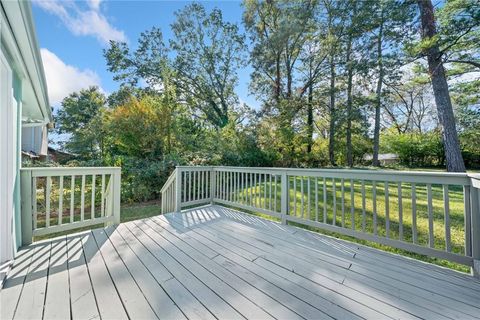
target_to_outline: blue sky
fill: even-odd
[[[36,27],[47,79],[51,104],[57,108],[61,99],[70,93],[91,85],[99,85],[105,93],[110,93],[118,89],[118,83],[112,80],[113,75],[106,70],[106,64],[101,50],[107,48],[108,39],[124,41],[135,47],[140,33],[155,26],[161,28],[166,44],[172,35],[170,25],[174,19],[174,12],[184,7],[189,2],[183,1],[104,1],[100,0],[76,1],[69,1],[61,0],[57,1],[35,0],[32,5]],[[241,23],[242,10],[240,1],[209,1],[201,3],[208,9],[216,7],[222,10],[225,20],[230,22],[237,23],[243,31]],[[247,67],[239,71],[239,84],[236,89],[240,99],[253,107],[259,106],[253,96],[248,94],[248,84],[250,77],[251,68]]]

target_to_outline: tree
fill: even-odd
[[[120,42],[110,41],[110,47],[104,51],[108,71],[114,73],[114,80],[119,82],[124,85],[134,87],[143,81],[152,89],[161,86],[163,81],[161,76],[163,68],[168,64],[168,50],[163,41],[163,35],[160,29],[154,27],[148,31],[142,32],[138,40],[138,47],[133,53],[125,42]]]
[[[116,146],[120,153],[130,156],[141,158],[161,158],[165,153],[167,141],[167,129],[170,125],[170,116],[169,111],[164,108],[159,97],[151,96],[145,96],[139,99],[133,97],[126,103],[115,108],[108,113],[108,125],[109,133],[112,137],[113,144]]]
[[[103,158],[104,150],[104,142],[105,132],[102,126],[102,111],[105,105],[106,101],[105,95],[101,92],[98,87],[92,87],[71,94],[62,100],[61,107],[56,116],[56,133],[66,136],[66,140],[61,143],[63,149],[76,155],[84,159],[92,159]]]
[[[192,109],[192,116],[202,118],[215,128],[220,128],[226,125],[230,120],[230,112],[238,107],[238,99],[234,91],[237,81],[237,70],[244,64],[243,53],[245,48],[244,37],[239,31],[237,25],[225,22],[219,9],[213,9],[209,14],[201,4],[194,3],[175,13],[176,19],[172,25],[173,35],[168,48],[163,41],[163,35],[160,29],[154,28],[141,34],[138,43],[138,48],[133,51],[124,43],[111,41],[108,49],[103,52],[107,62],[108,70],[114,73],[114,80],[118,81],[127,86],[144,86],[147,91],[162,93],[164,86],[164,70],[169,70],[176,89],[177,100]]]
[[[218,128],[228,125],[230,113],[239,102],[234,90],[238,80],[237,71],[244,63],[243,54],[245,49],[244,37],[239,31],[237,25],[224,21],[220,9],[213,9],[209,14],[201,4],[194,3],[175,13],[176,20],[172,25],[174,36],[170,43],[171,48],[175,51],[176,55],[173,66],[177,74],[176,84],[181,96],[207,119],[213,125]]]
[[[440,48],[440,52],[444,55],[444,62],[451,65],[456,69],[455,74],[476,71],[480,71],[480,53],[479,49],[480,37],[480,0],[448,0],[438,11],[438,44]]]
[[[314,9],[317,1],[307,0],[294,2],[290,1],[261,1],[251,0],[244,2],[245,10],[243,20],[252,41],[253,47],[251,54],[251,60],[254,71],[251,76],[250,90],[263,102],[262,113],[264,117],[271,117],[269,123],[274,126],[275,141],[278,148],[283,157],[283,165],[293,165],[295,149],[294,137],[299,130],[298,114],[306,105],[307,111],[307,152],[311,151],[313,132],[313,88],[319,76],[320,66],[325,56],[319,53],[319,34],[314,32]],[[303,96],[308,93],[307,103],[303,104]]]
[[[347,123],[346,134],[347,164],[349,167],[353,167],[352,140],[352,130],[353,108],[353,83],[354,67],[354,62],[352,58],[353,53],[354,39],[359,36],[359,32],[362,28],[359,28],[358,14],[357,1],[354,0],[350,2],[353,8],[350,17],[350,21],[347,30],[348,35],[347,39],[345,61],[347,73]]]
[[[372,163],[375,167],[380,165],[378,159],[380,140],[380,117],[382,108],[384,93],[384,83],[398,81],[401,72],[400,67],[406,63],[403,51],[403,47],[405,43],[409,42],[411,33],[410,23],[414,13],[408,2],[397,2],[393,3],[382,0],[383,1],[373,2],[371,7],[372,13],[370,22],[373,31],[370,41],[373,53],[371,57],[371,67],[376,66],[376,79],[374,109],[374,127],[373,156]]]
[[[433,4],[430,0],[418,0],[418,5],[420,10],[421,22],[423,52],[427,57],[429,73],[431,80],[440,123],[442,127],[442,133],[447,167],[447,171],[452,172],[465,172],[465,167],[460,148],[449,90],[442,58],[442,54],[439,47]]]
[[[335,135],[337,122],[338,112],[336,108],[336,82],[337,72],[336,67],[338,56],[338,51],[340,48],[340,39],[339,35],[342,35],[344,31],[343,19],[337,19],[337,18],[341,11],[342,2],[331,0],[327,1],[324,1],[327,19],[327,44],[329,71],[329,117],[330,115],[329,124],[329,161],[332,166],[336,166],[335,155]]]

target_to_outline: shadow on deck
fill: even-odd
[[[220,318],[285,319],[375,318],[472,319],[480,317],[480,281],[467,275],[433,265],[273,222],[219,206],[209,206],[185,211],[180,214],[169,214],[45,241],[23,248],[18,254],[1,292],[1,319],[131,318],[208,319]]]

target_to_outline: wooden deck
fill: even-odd
[[[340,319],[379,318],[468,319],[480,318],[480,282],[467,275],[417,261],[261,219],[219,206],[208,206],[177,214],[169,214],[37,243],[20,250],[1,292],[1,319],[93,319],[147,319],[226,319],[237,318],[260,319]]]

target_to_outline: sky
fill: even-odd
[[[161,28],[166,44],[172,35],[170,26],[174,19],[174,12],[181,9],[190,2],[184,1],[116,1],[90,0],[84,1],[54,0],[34,0],[32,6],[38,39],[46,76],[50,102],[55,109],[59,107],[61,100],[69,94],[92,85],[98,85],[105,94],[111,93],[118,89],[119,83],[113,81],[113,74],[107,71],[106,62],[102,51],[108,48],[108,40],[125,41],[132,47],[136,48],[138,38],[141,32],[148,30],[155,26]],[[230,22],[238,24],[243,32],[241,22],[242,10],[240,1],[207,1],[201,3],[209,10],[216,7],[222,10],[224,19]],[[250,77],[251,67],[239,69],[239,83],[236,90],[241,102],[245,102],[252,107],[259,107],[254,97],[248,93],[248,84]]]

